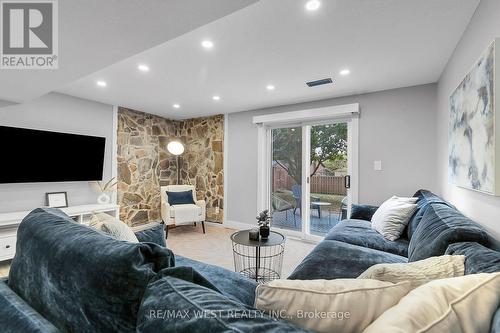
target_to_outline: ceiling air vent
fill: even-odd
[[[306,81],[307,86],[312,87],[318,86],[321,85],[329,84],[333,83],[333,82],[331,78],[327,78],[323,79],[313,81],[307,82]]]

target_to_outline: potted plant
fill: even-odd
[[[91,182],[90,185],[97,191],[101,193],[97,198],[97,202],[100,204],[109,204],[111,201],[110,193],[111,193],[115,190],[117,183],[117,181],[115,177],[114,177],[105,183],[101,181],[99,181]]]
[[[256,218],[257,219],[260,231],[260,235],[262,239],[263,240],[267,240],[269,236],[270,232],[270,225],[271,217],[269,214],[269,210],[266,209],[260,213],[259,214]]]

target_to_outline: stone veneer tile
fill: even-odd
[[[166,146],[172,139],[180,139],[184,144],[186,149],[179,159],[179,167],[181,184],[192,184],[196,186],[198,198],[207,200],[207,220],[222,223],[223,219],[223,159],[224,119],[222,115],[178,121],[171,120],[145,113],[120,107],[118,113],[118,134],[117,138],[118,148],[117,160],[118,164],[118,202],[121,208],[120,218],[129,225],[137,225],[161,219],[160,214],[160,186],[172,184],[176,184],[177,172],[176,158],[168,152]]]

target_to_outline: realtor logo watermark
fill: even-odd
[[[0,69],[58,69],[58,27],[57,0],[8,1],[4,0],[0,2],[0,18],[1,22],[0,27]]]

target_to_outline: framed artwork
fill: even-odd
[[[495,83],[497,67],[496,41],[491,43],[451,95],[450,100],[449,145],[449,182],[458,186],[493,195],[500,195],[500,176],[499,172],[500,162],[500,155],[499,151],[500,143],[496,134],[497,128],[500,123],[496,114],[496,98],[500,96]]]
[[[50,193],[46,193],[46,204],[48,207],[55,208],[61,208],[68,207],[67,192],[54,192]]]

